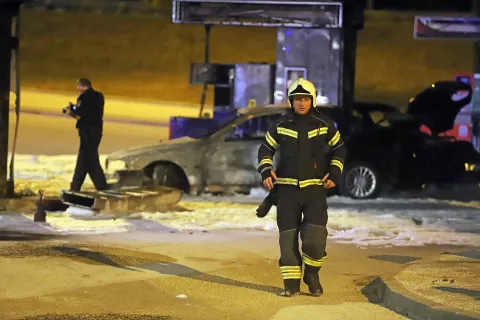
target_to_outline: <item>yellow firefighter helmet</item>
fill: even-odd
[[[313,83],[303,78],[298,78],[300,79],[296,80],[289,86],[288,91],[288,96],[289,102],[291,107],[293,107],[292,100],[293,96],[298,95],[308,95],[312,97],[312,107],[316,107],[316,91],[315,87]]]

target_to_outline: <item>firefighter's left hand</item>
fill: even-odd
[[[332,180],[328,179],[329,175],[329,173],[328,173],[322,178],[323,186],[325,189],[329,189],[335,187],[336,185]]]

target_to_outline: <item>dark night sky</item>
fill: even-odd
[[[388,10],[414,10],[443,11],[466,12],[471,11],[472,0],[374,0],[375,9]],[[367,0],[362,1],[366,4]]]

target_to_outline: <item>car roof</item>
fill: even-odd
[[[239,114],[244,115],[251,116],[249,115],[257,116],[273,114],[281,113],[285,111],[286,110],[288,110],[289,106],[285,104],[268,104],[270,105],[265,105],[253,107],[247,107],[236,110]]]

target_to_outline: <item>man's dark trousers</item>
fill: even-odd
[[[104,172],[100,163],[98,150],[102,137],[102,127],[88,127],[78,129],[80,140],[80,146],[73,178],[71,185],[71,191],[80,191],[81,188],[88,173],[97,190],[105,190],[108,188]]]

